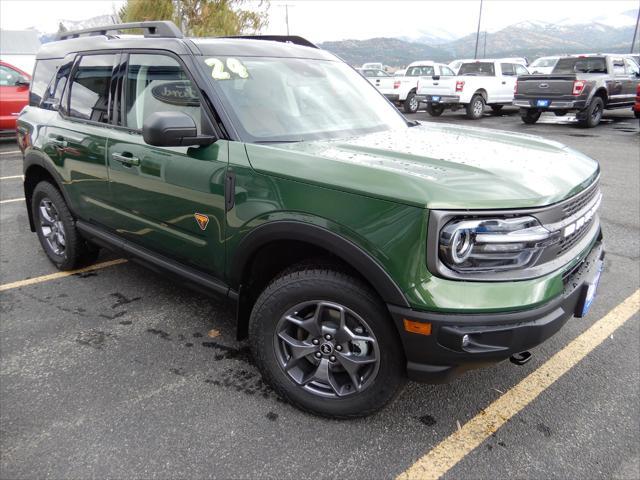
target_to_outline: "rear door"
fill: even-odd
[[[86,54],[64,63],[58,70],[53,96],[42,101],[46,107],[59,110],[59,114],[54,116],[46,129],[44,150],[60,170],[66,182],[65,189],[69,196],[74,207],[83,219],[100,223],[105,223],[110,215],[108,177],[105,153],[106,139],[110,134],[109,104],[111,100],[111,81],[114,69],[118,64],[119,52],[109,52],[97,54]],[[65,91],[61,101],[58,91]]]
[[[498,102],[503,103],[509,103],[513,101],[513,94],[517,78],[516,65],[512,63],[500,63],[500,69],[502,75],[497,83],[497,90]]]
[[[628,81],[628,76],[625,67],[624,59],[621,57],[611,57],[611,62],[612,70],[611,68],[612,78],[607,82],[608,86],[608,105],[614,106],[619,105],[624,103],[626,97],[625,92],[625,88]]]
[[[114,107],[114,128],[106,147],[111,189],[112,227],[121,235],[139,245],[220,277],[223,275],[225,257],[224,218],[225,208],[224,198],[225,178],[228,161],[228,142],[222,139],[206,147],[157,147],[146,144],[142,136],[142,126],[147,116],[154,112],[181,111],[193,118],[200,132],[211,125],[198,89],[182,61],[171,54],[152,52],[126,52],[125,73],[120,83]]]

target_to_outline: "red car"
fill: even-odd
[[[636,85],[636,90],[635,103],[632,109],[634,113],[636,118],[640,118],[640,82]]]
[[[15,135],[16,125],[16,120],[23,107],[28,104],[29,96],[29,87],[31,76],[25,72],[10,64],[0,61],[0,135]]]

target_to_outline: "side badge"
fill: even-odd
[[[203,214],[197,213],[195,213],[194,216],[201,230],[206,230],[209,220],[208,216]]]

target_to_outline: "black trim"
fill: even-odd
[[[402,291],[390,276],[378,262],[361,248],[352,242],[327,229],[313,224],[294,221],[273,221],[254,228],[243,238],[237,247],[235,254],[230,264],[229,275],[231,287],[236,288],[240,286],[245,269],[249,264],[254,254],[262,247],[272,242],[289,240],[305,242],[327,250],[340,258],[350,265],[369,281],[384,301],[390,304],[405,306],[409,305]]]
[[[235,204],[235,193],[236,177],[234,172],[228,169],[225,178],[225,187],[224,191],[225,197],[225,212],[229,212],[233,208]]]
[[[144,29],[144,38],[183,38],[183,35],[179,28],[171,21],[145,21],[141,22],[137,22],[114,24],[78,30],[61,32],[56,37],[56,41],[61,40],[65,40],[71,38],[78,38],[84,35],[107,35],[108,32],[116,32],[121,30]]]
[[[302,46],[319,49],[316,45],[304,38],[299,36],[281,35],[241,35],[243,36],[238,36],[216,37],[218,38],[241,39],[260,40],[273,41],[285,43],[290,43]]]
[[[436,383],[447,382],[465,371],[505,360],[515,353],[526,351],[540,344],[553,335],[572,317],[580,315],[584,301],[585,290],[594,280],[597,273],[602,267],[605,252],[603,242],[598,242],[580,264],[580,268],[571,275],[562,294],[542,306],[522,311],[478,314],[471,313],[445,313],[417,311],[392,305],[387,306],[398,329],[407,360],[407,369],[409,377],[415,380]],[[431,323],[431,334],[427,336],[407,332],[404,327],[404,319]],[[467,343],[463,345],[463,338],[467,334]]]
[[[135,244],[107,231],[102,228],[82,220],[76,220],[76,226],[86,240],[92,241],[120,251],[147,265],[177,276],[208,291],[212,291],[227,297],[237,298],[236,292],[231,292],[229,287],[217,278],[158,254]]]

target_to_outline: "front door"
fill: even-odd
[[[145,119],[151,112],[180,111],[188,114],[195,120],[200,132],[208,118],[202,106],[200,96],[182,64],[172,55],[150,53],[130,53],[121,91],[122,101],[115,120],[116,126],[107,143],[107,160],[109,167],[112,212],[111,225],[119,234],[141,246],[221,277],[225,263],[224,195],[225,175],[228,162],[228,143],[222,139],[207,147],[153,147],[144,142],[141,131]]]

